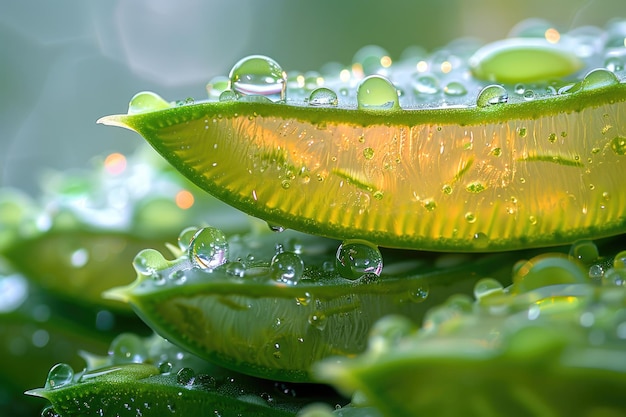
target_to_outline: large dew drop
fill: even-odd
[[[203,269],[213,269],[227,262],[228,258],[229,246],[226,237],[222,231],[213,227],[205,227],[197,232],[194,236],[189,246],[189,257],[196,267]]]
[[[565,256],[557,254],[544,254],[533,258],[520,266],[513,274],[513,284],[517,291],[522,292],[526,292],[550,285],[587,283],[588,279],[586,271],[581,268],[579,264]]]
[[[128,111],[128,115],[143,113],[165,109],[172,107],[170,104],[161,97],[155,93],[151,92],[140,92],[135,95],[131,100],[129,104]]]
[[[148,351],[140,337],[131,333],[122,333],[115,338],[111,343],[108,353],[114,364],[137,363],[143,363],[146,359],[148,355]]]
[[[478,107],[487,107],[493,105],[504,103],[508,102],[508,94],[505,88],[499,85],[490,85],[483,88],[478,95],[476,103]]]
[[[619,81],[614,73],[606,69],[598,68],[587,73],[582,81],[581,89],[586,90],[590,90],[607,87],[613,86],[619,84]]]
[[[304,273],[304,264],[300,256],[293,252],[280,252],[273,257],[270,268],[272,277],[275,280],[290,285],[296,285]]]
[[[168,264],[166,260],[161,253],[153,249],[144,249],[135,256],[133,263],[134,268],[139,275],[152,276],[159,270],[167,268]]]
[[[259,55],[253,55],[242,59],[235,64],[231,70],[229,75],[230,83],[230,88],[238,94],[245,96],[248,95],[260,95],[268,98],[274,101],[284,101],[286,89],[286,74],[280,66],[272,59],[268,57]]]
[[[343,242],[339,247],[336,254],[336,269],[339,274],[345,278],[354,280],[359,278],[365,274],[374,274],[379,277],[383,268],[383,258],[377,246],[367,241],[358,239],[351,239]]]
[[[398,92],[392,83],[387,79],[378,75],[373,75],[363,79],[357,88],[357,103],[359,109],[368,110],[386,110],[399,109],[399,103]]]
[[[69,384],[73,381],[74,376],[74,372],[71,366],[67,364],[63,363],[59,363],[51,368],[47,377],[45,385],[45,388],[50,389],[55,389],[60,388]]]
[[[337,95],[334,91],[324,87],[321,87],[314,90],[310,95],[308,102],[309,106],[317,106],[334,107],[338,105],[338,99]]]

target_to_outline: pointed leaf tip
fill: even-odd
[[[99,118],[96,122],[97,124],[101,124],[109,126],[115,126],[124,128],[135,131],[134,129],[127,124],[125,120],[127,119],[127,115],[110,115]]]
[[[102,297],[106,299],[120,301],[126,303],[130,302],[129,292],[131,288],[132,284],[128,286],[117,287],[107,290],[102,293]]]
[[[33,396],[35,397],[46,398],[45,391],[47,391],[43,388],[34,388],[36,389],[31,389],[24,392],[25,395]]]

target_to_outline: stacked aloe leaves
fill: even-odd
[[[34,416],[45,403],[38,396],[49,401],[41,416],[297,416],[301,417],[458,416],[622,416],[626,411],[626,245],[622,235],[596,240],[591,227],[588,238],[553,247],[483,253],[430,252],[380,247],[374,242],[348,235],[333,239],[295,231],[248,216],[209,196],[144,148],[131,157],[113,153],[101,159],[90,173],[49,173],[38,202],[15,190],[0,190],[0,349],[7,360],[0,370],[0,414]],[[618,34],[626,39],[626,24],[618,22],[602,32],[608,52],[605,69],[578,82],[560,81],[553,95],[623,87],[625,46],[612,44]],[[460,84],[449,81],[444,92],[431,74],[421,74],[414,98],[378,96],[398,114],[400,104],[413,100],[421,106],[430,100],[456,106],[478,98]],[[198,104],[188,101],[170,103],[151,93],[135,96],[128,113],[163,120],[159,128],[176,132],[167,112]],[[209,98],[233,106],[268,106],[268,97],[281,91],[248,95],[231,90],[228,79],[210,82]],[[337,93],[319,87],[319,77],[308,73],[298,91],[311,90],[305,104],[320,115],[337,105]],[[368,48],[358,56],[358,71],[391,72],[380,49]],[[479,93],[478,106],[498,105],[509,99],[503,86]],[[603,151],[623,164],[626,145],[618,134]],[[441,61],[442,51],[429,55],[414,50],[408,59],[431,64]],[[186,149],[177,149],[163,155],[175,165]],[[524,102],[527,89],[519,86],[510,101]],[[287,168],[279,153],[267,155],[268,161]],[[184,176],[195,181],[203,174],[183,169]],[[367,118],[367,109],[353,108],[359,118]],[[579,70],[561,59],[567,73]],[[283,177],[276,186],[285,188]]]

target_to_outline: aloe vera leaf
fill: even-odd
[[[379,274],[359,272],[351,276],[352,269],[343,269],[336,261],[338,242],[291,231],[281,233],[230,238],[228,260],[211,268],[199,266],[194,259],[194,242],[177,260],[167,261],[156,251],[141,252],[135,262],[138,267],[138,278],[133,284],[108,291],[105,295],[130,303],[139,316],[159,334],[199,356],[236,371],[265,378],[288,381],[308,381],[308,367],[314,361],[333,354],[353,355],[364,350],[369,327],[378,319],[388,314],[403,314],[419,322],[426,310],[455,292],[471,292],[474,282],[484,276],[505,276],[517,255],[499,254],[470,259],[448,256],[434,257],[430,254],[407,259],[407,252],[385,251],[385,266]],[[286,252],[301,263],[301,276],[286,281],[277,271],[271,260]]]
[[[123,285],[131,282],[133,277],[132,260],[137,252],[146,247],[157,247],[165,249],[162,242],[176,237],[179,230],[190,222],[220,221],[224,229],[232,233],[247,230],[249,226],[244,215],[202,192],[170,168],[146,165],[150,160],[139,153],[131,157],[115,154],[123,160],[123,169],[105,162],[91,173],[48,174],[45,184],[43,202],[37,203],[27,196],[14,190],[0,190],[0,254],[9,260],[13,267],[33,281],[55,294],[85,305],[124,311],[125,305],[101,298],[101,293],[112,285]],[[191,206],[178,207],[174,197],[185,192]]]
[[[466,296],[452,297],[441,306],[430,311],[420,328],[408,326],[404,317],[386,317],[374,327],[367,352],[355,358],[334,358],[323,361],[314,367],[314,373],[321,381],[330,382],[347,393],[357,390],[387,416],[442,415],[492,416],[501,415],[519,416],[596,415],[618,416],[626,410],[621,393],[626,386],[626,361],[623,328],[626,317],[626,291],[622,280],[613,280],[615,276],[626,278],[626,270],[619,261],[607,270],[602,282],[593,282],[583,269],[567,266],[562,257],[545,255],[530,260],[513,274],[513,285],[506,289],[492,282],[480,281],[475,288],[477,298],[474,302]]]
[[[303,386],[293,387],[264,380],[255,379],[216,367],[186,352],[157,336],[144,338],[129,333],[119,335],[111,344],[108,355],[103,357],[82,353],[87,360],[87,369],[77,374],[68,364],[57,364],[50,370],[44,387],[27,391],[27,394],[46,398],[53,404],[49,412],[65,416],[122,416],[127,415],[160,416],[172,413],[186,415],[213,416],[217,414],[224,416],[249,415],[292,416],[305,405],[311,402],[330,401],[342,403],[342,399],[323,387]]]
[[[511,41],[471,60],[460,58],[444,62],[450,65],[421,73],[412,62],[399,62],[369,73],[364,62],[355,62],[350,69],[322,78],[338,99],[330,100],[328,91],[311,91],[289,82],[290,75],[280,77],[277,64],[268,57],[252,56],[239,61],[231,70],[229,88],[221,99],[176,106],[159,99],[157,107],[135,106],[147,94],[155,101],[154,93],[141,93],[131,101],[128,114],[105,117],[100,122],[136,130],[178,170],[208,192],[246,212],[282,226],[329,237],[366,239],[382,246],[445,251],[496,251],[569,243],[582,238],[596,238],[625,232],[621,187],[626,149],[626,130],[621,120],[626,110],[623,66],[614,65],[604,68],[601,57],[624,49],[598,50],[585,59],[575,55],[578,40],[572,38],[572,48],[531,46],[526,40]],[[463,89],[449,86],[463,75]],[[549,58],[559,61],[560,65],[545,65]],[[467,79],[465,74],[473,68],[475,77]],[[528,66],[516,65],[519,60],[528,61]],[[504,77],[503,85],[491,82]],[[433,65],[428,57],[424,65]]]

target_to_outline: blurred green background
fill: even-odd
[[[603,26],[611,17],[626,17],[626,2],[622,0],[529,0],[522,2],[507,2],[495,0],[387,1],[359,0],[340,1],[254,0],[223,1],[183,0],[88,1],[74,0],[36,1],[1,1],[0,8],[0,89],[3,99],[0,112],[0,185],[19,187],[34,194],[43,168],[63,169],[90,166],[90,157],[114,151],[126,152],[135,148],[141,139],[133,133],[96,125],[95,121],[102,115],[124,112],[132,95],[141,90],[154,90],[170,101],[188,97],[205,98],[205,83],[213,76],[225,74],[239,58],[252,53],[266,54],[277,60],[285,70],[312,70],[331,60],[348,64],[358,48],[368,44],[379,44],[396,57],[408,46],[418,44],[431,50],[461,36],[472,36],[488,42],[505,36],[513,25],[526,18],[539,17],[549,20],[561,30],[589,24]]]

